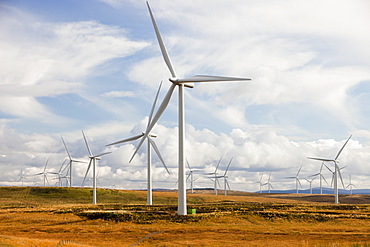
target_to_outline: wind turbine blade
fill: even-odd
[[[297,178],[296,178],[301,188],[302,188],[302,186],[299,179]]]
[[[343,187],[345,190],[345,187],[342,177],[340,170],[343,168],[339,169],[340,168],[336,165],[338,164],[334,164],[337,166],[339,176]]]
[[[339,151],[336,157],[335,158],[336,161],[337,159],[346,145],[352,136],[351,134],[350,136]]]
[[[226,170],[225,171],[224,175],[225,177],[228,170],[233,159],[232,157],[228,165]],[[270,175],[271,175],[271,174],[270,173]]]
[[[221,187],[220,183],[218,179],[218,178],[215,178],[219,186],[220,189]]]
[[[322,164],[320,168],[320,175],[322,171],[322,169],[325,163],[323,161]]]
[[[103,153],[93,156],[93,158],[97,158],[111,153],[113,152],[106,152],[104,153]]]
[[[299,170],[298,169],[297,178],[302,168],[302,164]]]
[[[66,150],[70,160],[72,160],[71,156],[68,150],[64,140],[62,136],[61,137],[61,138]]]
[[[186,158],[186,162],[188,167],[191,172],[192,170],[189,163],[187,159]]]
[[[152,120],[146,131],[144,139],[145,139],[156,123],[167,107],[171,98],[173,92],[176,86],[175,84],[171,84],[171,86],[167,92],[162,102]]]
[[[169,175],[170,173],[162,157],[156,144],[149,136],[148,139],[153,148],[157,154],[157,155],[161,161],[163,165],[168,173]]]
[[[324,180],[327,185],[328,183],[325,178],[322,174],[319,175],[323,178],[321,179],[325,179]]]
[[[227,179],[225,181],[229,190],[230,191],[231,191],[230,186]]]
[[[88,174],[89,170],[91,166],[92,160],[94,159],[90,159],[90,160],[86,173],[83,181],[82,186],[84,186],[85,181]]]
[[[190,175],[191,177],[191,172],[190,172],[187,177],[186,180],[186,181],[189,180]]]
[[[215,175],[217,171],[220,163],[222,159],[222,157],[221,157],[217,165],[215,171]]]
[[[148,128],[152,118],[155,107],[158,97],[162,84],[162,80],[161,82],[158,89],[154,102],[151,109],[148,121],[147,128]]]
[[[119,141],[109,144],[105,145],[108,146],[119,144],[126,142],[127,142],[139,139],[139,138],[144,136],[143,132],[142,134],[135,136]]]
[[[316,173],[316,174],[311,175],[308,177],[312,177],[320,175],[320,173]]]
[[[334,162],[334,160],[333,159],[329,159],[317,158],[308,157],[306,158],[316,160],[330,162]]]
[[[67,159],[65,159],[62,164],[58,172],[58,174],[61,173],[62,170],[65,164],[66,160]]]
[[[147,5],[150,15],[152,22],[156,35],[164,60],[171,73],[172,77],[175,78],[177,77],[171,62],[168,54],[161,36],[155,20],[148,2],[147,0]]]
[[[169,102],[176,85],[174,84],[172,84],[164,98],[162,102],[152,120],[148,126],[148,127],[141,140],[137,148],[134,153],[129,162],[131,162],[134,157],[146,138],[148,137],[150,132],[162,114],[166,108]]]
[[[82,129],[82,132],[86,146],[90,156],[94,156],[93,155],[90,149],[85,135]]]
[[[269,183],[271,175],[271,172],[270,172],[268,180],[268,184]]]
[[[226,77],[218,76],[199,75],[198,75],[190,77],[173,80],[179,83],[183,83],[202,82],[211,82],[228,81],[241,81],[252,80],[248,78]]]
[[[270,183],[269,186],[271,186],[271,187],[274,191],[274,188]]]
[[[325,165],[327,164],[324,164],[327,169],[332,173],[335,173],[327,166]]]
[[[48,158],[45,164],[43,173],[45,173],[48,162],[49,158]]]

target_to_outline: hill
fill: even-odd
[[[91,205],[91,188],[26,187],[0,187],[0,246],[150,246],[324,246],[367,246],[370,236],[370,198],[366,195],[340,195],[341,205],[332,204],[333,195],[283,194],[264,194],[233,191],[231,195],[213,195],[211,190],[200,190],[195,194],[188,194],[188,209],[196,209],[196,213],[185,216],[176,215],[177,201],[177,191],[154,191],[153,196],[154,206],[146,206],[146,191],[131,191],[107,189],[98,189],[98,205]]]

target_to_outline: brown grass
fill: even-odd
[[[95,206],[90,204],[89,192],[86,198],[77,193],[85,193],[88,189],[73,189],[79,198],[59,198],[46,190],[39,194],[23,193],[24,188],[16,188],[10,193],[0,187],[0,247],[7,246],[158,246],[315,246],[366,246],[370,241],[370,197],[366,195],[340,195],[341,206],[332,204],[333,195],[260,194],[235,192],[230,196],[213,195],[208,191],[197,191],[197,194],[188,194],[188,207],[197,209],[197,215],[179,216],[175,215],[177,200],[177,192],[154,192],[153,197],[156,206],[145,206],[145,191],[101,191],[97,199],[104,202]],[[122,203],[122,195],[131,198],[134,203]],[[114,202],[109,200],[113,194]],[[57,194],[62,197],[66,194]]]

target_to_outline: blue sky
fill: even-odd
[[[354,135],[341,156],[341,163],[349,168],[341,170],[345,179],[352,174],[352,183],[361,188],[370,188],[367,164],[370,156],[370,99],[370,63],[369,4],[365,1],[221,1],[204,1],[152,0],[150,4],[175,69],[180,77],[204,74],[252,78],[250,82],[200,84],[186,90],[187,156],[192,166],[213,172],[220,157],[224,157],[222,169],[230,158],[235,157],[228,176],[232,189],[256,191],[259,177],[272,171],[271,182],[276,189],[294,188],[294,181],[287,181],[284,177],[294,175],[302,164],[302,178],[318,172],[320,163],[306,160],[306,156],[333,157],[349,135]],[[146,148],[142,148],[132,163],[128,162],[138,142],[106,148],[106,144],[140,133],[145,129],[147,118],[159,84],[163,80],[160,102],[170,86],[170,74],[161,56],[145,2],[129,0],[31,1],[21,0],[0,2],[0,98],[0,165],[5,172],[0,177],[0,185],[17,185],[22,168],[28,177],[27,184],[40,183],[41,179],[32,175],[41,171],[48,156],[50,172],[58,170],[66,154],[59,135],[65,139],[74,158],[87,159],[87,151],[82,139],[81,128],[85,131],[94,152],[113,151],[100,161],[100,185],[107,187],[114,185],[119,188],[145,188]],[[177,167],[177,89],[172,100],[154,130],[158,135],[157,144],[172,173],[168,175],[154,156],[154,186],[158,188],[175,188]],[[87,165],[80,164],[75,167],[76,183],[83,179]],[[211,180],[198,176],[198,186],[213,187]]]

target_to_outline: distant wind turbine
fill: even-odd
[[[286,177],[290,179],[295,179],[296,185],[296,193],[298,194],[299,192],[298,187],[298,183],[302,189],[302,186],[298,177],[301,170],[302,166],[301,166],[297,173],[298,174],[294,177]]]
[[[101,159],[99,158],[104,155],[110,154],[112,152],[107,152],[96,155],[93,155],[89,146],[85,135],[83,131],[82,129],[82,132],[83,136],[89,155],[90,161],[84,178],[83,183],[84,185],[85,180],[91,166],[92,164],[93,180],[93,203],[94,205],[97,203],[96,198],[96,171],[97,161]]]
[[[170,173],[166,165],[156,144],[152,138],[158,137],[154,134],[150,133],[146,136],[144,132],[140,134],[117,142],[116,142],[106,145],[107,146],[115,145],[140,139],[141,137],[141,144],[146,138],[148,142],[147,149],[147,203],[148,205],[152,205],[152,175],[151,154],[151,147],[154,147],[153,148],[160,160],[169,175]],[[153,104],[150,113],[148,121],[147,128],[148,130],[148,127],[151,123],[153,114],[159,93],[161,88],[162,82],[161,83],[159,87]],[[135,155],[138,149],[136,149],[135,153],[134,153],[129,162],[131,162]]]
[[[310,179],[305,178],[305,179],[310,185],[310,194],[312,194],[312,183],[314,179],[315,181],[316,177],[317,176],[314,177]]]
[[[353,183],[352,185],[351,179],[351,175],[349,175],[349,183],[346,188],[350,187],[350,193],[352,196],[352,187],[356,187]]]
[[[70,187],[74,186],[72,184],[72,179],[73,163],[87,163],[84,161],[77,160],[72,158],[69,152],[66,144],[62,136],[61,137],[61,138],[67,153],[69,158],[69,185]]]
[[[322,194],[322,178],[326,183],[327,185],[327,182],[322,173],[322,169],[324,165],[324,163],[323,161],[320,169],[320,172],[313,175],[311,175],[311,177],[315,176],[319,176],[320,178],[320,194]]]
[[[222,178],[224,179],[224,195],[227,195],[227,187],[230,191],[231,190],[227,179],[228,179],[227,173],[231,163],[233,159],[232,157],[230,161],[228,164],[227,168],[224,173],[224,175],[217,176],[217,179]]]
[[[267,182],[262,185],[267,185],[268,189],[268,193],[270,193],[271,188],[274,189],[271,183],[270,184],[271,173],[270,171],[269,177]]]
[[[186,158],[187,165],[189,169],[189,173],[187,177],[187,181],[190,177],[191,191],[191,193],[194,193],[193,189],[194,187],[194,172],[196,172],[200,170],[198,169],[192,169],[187,159]]]
[[[322,161],[327,162],[333,162],[335,167],[334,170],[334,191],[335,203],[337,204],[339,203],[338,192],[338,173],[343,185],[344,188],[344,186],[342,178],[338,165],[339,161],[337,160],[339,156],[350,139],[352,135],[350,135],[350,136],[339,151],[334,159],[313,158],[309,157],[308,158],[310,159]]]
[[[217,182],[219,184],[217,171],[219,166],[222,159],[222,157],[221,157],[216,167],[215,172],[211,173],[206,173],[203,175],[212,175],[214,176],[209,178],[213,179],[212,178],[214,179],[214,191],[216,196],[218,192],[217,186]]]
[[[21,181],[22,183],[22,187],[24,184],[24,179],[27,179],[24,174],[23,172],[23,168],[21,168],[21,176],[18,181],[18,182]]]
[[[35,174],[35,176],[42,175],[43,177],[43,182],[45,188],[46,185],[46,181],[48,185],[49,183],[47,176],[48,172],[46,172],[46,168],[49,160],[49,158],[48,158],[45,164],[43,171],[39,173]]]
[[[260,180],[257,182],[255,183],[259,183],[259,190],[260,192],[258,193],[262,193],[262,185],[263,187],[262,180],[263,175],[262,173]]]
[[[161,36],[148,2],[147,5],[152,22],[162,55],[167,66],[172,76],[169,80],[172,84],[162,102],[152,121],[148,127],[143,138],[137,147],[136,152],[140,147],[144,140],[148,135],[166,108],[169,102],[175,87],[178,86],[179,90],[179,96],[178,100],[179,114],[179,149],[178,156],[179,154],[178,171],[178,215],[187,215],[186,196],[185,155],[185,131],[184,98],[184,86],[192,88],[194,83],[203,82],[242,81],[251,79],[241,78],[198,75],[186,78],[178,78],[173,67]]]

